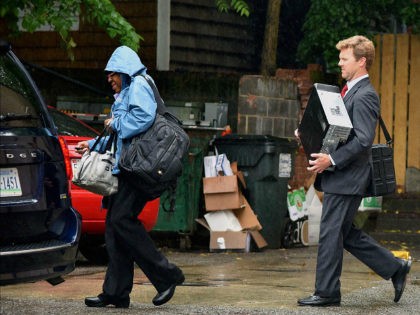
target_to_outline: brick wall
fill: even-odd
[[[309,97],[313,87],[314,82],[314,78],[319,77],[322,71],[321,66],[316,64],[309,64],[306,69],[301,69],[297,70],[293,69],[277,69],[276,73],[276,77],[293,81],[297,83],[300,103],[299,122],[302,117],[303,113],[306,108]]]
[[[276,73],[276,77],[293,81],[297,84],[300,105],[298,117],[299,123],[306,108],[309,97],[312,90],[315,79],[314,78],[318,77],[322,70],[320,65],[311,64],[305,69],[296,70],[292,69],[277,69]],[[314,174],[306,170],[308,164],[306,156],[302,146],[299,147],[296,153],[295,160],[294,176],[290,179],[289,184],[292,188],[297,188],[303,186],[307,188],[312,184],[315,178]]]
[[[269,135],[284,138],[294,139],[294,131],[297,127],[305,109],[313,86],[314,78],[321,70],[320,65],[308,65],[307,69],[292,70],[290,69],[277,69],[275,77],[265,77],[257,75],[247,75],[242,77],[239,83],[238,114],[238,134],[246,134]],[[296,188],[302,186],[307,187],[314,181],[314,175],[306,170],[308,163],[303,149],[300,145],[296,152],[295,159],[294,176],[290,179],[289,183],[292,188]]]
[[[265,77],[257,75],[247,75],[242,77],[239,83],[238,114],[238,134],[245,134],[270,135],[285,138],[293,138],[293,133],[298,125],[298,116],[300,105],[298,98],[298,91],[296,82],[275,77]]]

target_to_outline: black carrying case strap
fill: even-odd
[[[383,120],[380,114],[379,116],[379,125],[383,132],[385,136],[386,142],[388,146],[391,146],[393,142],[392,138],[391,138],[389,133]]]

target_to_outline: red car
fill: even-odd
[[[76,153],[74,149],[78,142],[96,137],[100,133],[80,120],[75,118],[52,107],[49,107],[49,111],[58,130],[59,138],[65,156],[66,168],[70,185],[71,198],[73,207],[82,215],[82,236],[80,242],[79,248],[84,257],[90,261],[96,263],[104,263],[108,260],[104,242],[104,237],[106,209],[102,208],[102,196],[90,192],[78,187],[71,182],[74,167],[80,158],[80,154]],[[147,203],[145,207],[139,216],[139,221],[140,219],[148,231],[152,230],[157,220],[159,208],[159,198]]]

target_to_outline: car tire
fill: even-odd
[[[106,265],[108,262],[108,256],[105,243],[103,239],[97,238],[90,238],[85,236],[80,240],[79,247],[80,253],[91,263],[99,265]]]

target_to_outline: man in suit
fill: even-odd
[[[348,82],[343,90],[347,90],[343,96],[345,105],[353,125],[351,133],[346,143],[340,146],[332,154],[316,153],[311,155],[314,159],[309,161],[309,170],[318,174],[315,183],[315,189],[324,192],[323,207],[321,221],[316,272],[315,291],[313,295],[298,300],[298,305],[305,306],[322,306],[339,305],[341,301],[340,284],[340,276],[342,271],[343,249],[345,249],[368,266],[380,276],[385,279],[392,279],[395,292],[394,301],[398,302],[405,288],[406,278],[412,262],[396,258],[390,251],[382,247],[371,237],[353,225],[353,221],[371,178],[370,162],[371,158],[371,147],[374,139],[376,126],[380,110],[380,104],[378,96],[369,80],[368,71],[373,62],[375,50],[372,42],[364,36],[354,36],[337,43],[336,48],[340,51],[338,64],[341,69],[342,78]],[[335,167],[333,171],[325,170],[332,165]]]

